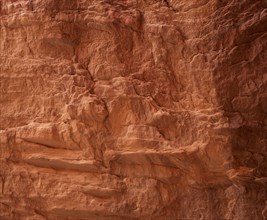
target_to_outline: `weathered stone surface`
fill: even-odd
[[[0,219],[9,220],[125,219],[267,219],[267,2],[263,0],[226,1],[212,0],[65,0],[0,0],[0,178]]]

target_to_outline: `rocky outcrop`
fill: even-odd
[[[20,220],[115,219],[267,219],[267,19],[267,1],[171,0],[45,0],[0,0],[0,114],[0,219]]]

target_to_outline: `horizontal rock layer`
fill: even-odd
[[[121,219],[267,219],[267,40],[267,1],[167,0],[46,0],[0,0],[0,174],[0,219],[13,220]]]

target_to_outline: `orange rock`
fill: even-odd
[[[78,0],[0,0],[0,219],[24,220],[143,219],[243,219],[266,219],[267,145],[267,63],[267,5],[265,1],[165,0],[96,0],[92,1]]]

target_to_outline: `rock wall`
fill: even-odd
[[[0,147],[0,220],[24,220],[141,219],[145,220],[220,219],[267,219],[267,2],[263,0],[180,0],[0,0]]]

